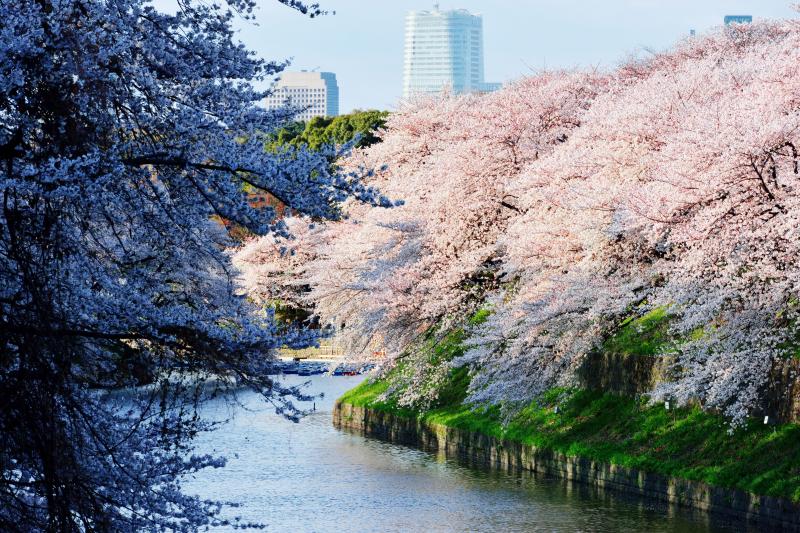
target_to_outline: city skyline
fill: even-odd
[[[600,5],[584,0],[547,0],[524,2],[508,0],[466,0],[441,4],[440,9],[462,8],[483,15],[485,79],[495,82],[506,82],[546,68],[612,68],[632,54],[645,55],[647,49],[663,50],[694,29],[699,36],[714,26],[722,26],[725,14],[751,14],[755,19],[794,17],[798,15],[786,0],[709,0],[702,3],[678,0],[667,3],[656,0],[608,0]],[[341,95],[340,113],[348,113],[355,108],[394,110],[402,91],[404,24],[407,11],[432,9],[435,2],[411,0],[382,4],[378,10],[365,0],[320,0],[321,7],[337,13],[310,20],[277,3],[262,2],[255,13],[257,25],[240,19],[235,22],[236,37],[267,60],[293,59],[288,71],[313,70],[336,72]],[[175,0],[155,0],[153,4],[162,9],[174,9]]]

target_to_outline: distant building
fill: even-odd
[[[484,61],[482,16],[470,13],[464,9],[445,11],[439,11],[438,6],[432,11],[412,11],[407,14],[405,26],[403,85],[403,97],[408,98],[415,94],[426,93],[439,93],[446,87],[455,93],[478,92],[487,92],[499,89],[501,84],[484,82]]]
[[[339,90],[335,74],[330,72],[313,72],[301,71],[299,72],[282,72],[272,95],[267,98],[266,104],[267,108],[272,109],[284,106],[288,103],[299,107],[303,110],[297,115],[298,120],[307,121],[316,116],[327,117],[339,115]]]
[[[483,82],[479,87],[478,92],[491,92],[499,90],[503,87],[503,83],[497,82]]]
[[[745,24],[752,23],[753,17],[749,15],[728,15],[724,17],[724,25],[739,24]]]

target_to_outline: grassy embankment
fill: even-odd
[[[703,412],[696,407],[666,410],[663,405],[647,405],[645,401],[605,393],[582,390],[551,390],[537,403],[529,405],[507,424],[502,424],[498,408],[491,406],[472,406],[464,404],[469,377],[465,368],[452,370],[448,382],[439,390],[439,400],[433,408],[423,412],[398,407],[390,398],[382,402],[379,398],[387,389],[391,378],[364,383],[342,396],[341,402],[392,412],[399,415],[473,431],[589,459],[756,493],[800,501],[800,425],[794,424],[768,427],[756,421],[730,434],[728,421],[720,416]],[[667,341],[666,314],[658,310],[644,316],[624,322],[618,332],[606,342],[604,348],[615,352],[646,357],[654,356]],[[462,352],[463,331],[455,330],[438,343],[429,340],[422,348],[430,351],[432,358],[449,359]]]

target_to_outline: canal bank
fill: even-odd
[[[765,410],[734,427],[723,414],[701,408],[699,402],[677,407],[674,402],[650,402],[645,393],[669,378],[674,367],[668,348],[681,340],[670,338],[665,313],[657,310],[626,321],[604,342],[602,348],[587,354],[577,370],[573,388],[553,387],[524,405],[476,404],[469,402],[470,367],[453,365],[463,354],[467,328],[485,318],[487,311],[479,311],[462,326],[441,330],[433,329],[408,349],[393,368],[345,393],[335,407],[334,425],[360,434],[438,451],[474,464],[484,464],[496,469],[530,471],[599,487],[718,516],[730,517],[737,525],[754,524],[759,531],[768,526],[800,531],[800,425],[798,421],[800,378],[794,370],[800,360],[776,361]]]
[[[760,495],[725,487],[716,487],[706,483],[652,473],[639,469],[595,461],[588,458],[570,455],[465,429],[445,425],[414,417],[405,416],[384,410],[354,405],[338,401],[333,412],[333,422],[335,427],[365,436],[436,452],[467,463],[509,471],[519,469],[580,483],[603,489],[621,492],[720,515],[728,519],[749,522],[751,526],[762,526],[800,532],[800,505],[787,499]]]
[[[202,405],[202,416],[210,421],[226,421],[220,429],[197,436],[195,453],[228,456],[226,467],[202,470],[182,481],[186,492],[207,499],[223,499],[237,502],[237,507],[223,507],[222,517],[234,523],[210,528],[216,533],[234,533],[236,518],[265,525],[267,531],[338,533],[342,531],[386,533],[517,532],[521,533],[590,531],[596,533],[739,533],[743,531],[709,519],[705,515],[522,471],[510,473],[467,465],[439,454],[339,430],[331,425],[335,399],[364,380],[360,377],[319,375],[310,377],[284,376],[284,385],[291,386],[309,382],[306,392],[326,395],[316,399],[317,410],[296,424],[283,418],[256,392],[239,390],[234,400],[222,396]]]

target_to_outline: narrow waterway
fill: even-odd
[[[184,484],[187,491],[205,497],[239,502],[242,506],[225,510],[226,517],[237,516],[267,524],[267,531],[294,532],[444,532],[456,531],[491,532],[587,531],[596,532],[669,532],[742,531],[741,527],[713,523],[707,515],[594,490],[572,483],[524,474],[510,474],[466,467],[433,454],[340,431],[331,426],[331,413],[334,400],[364,378],[317,376],[312,379],[310,390],[325,393],[325,398],[316,402],[317,411],[296,425],[281,418],[254,394],[241,392],[239,399],[244,407],[233,408],[224,398],[205,405],[204,416],[217,419],[233,417],[225,426],[200,438],[198,451],[226,455],[230,460],[225,468],[201,472]],[[309,378],[287,377],[294,383]]]

